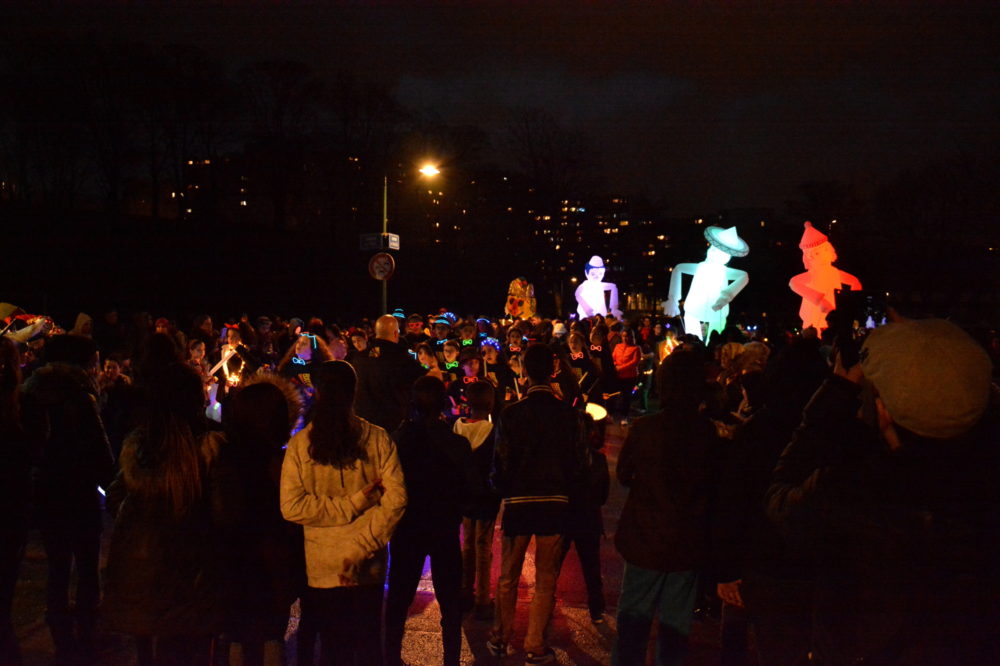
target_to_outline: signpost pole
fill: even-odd
[[[384,174],[383,191],[382,224],[383,239],[387,233],[387,203],[388,177]],[[387,304],[387,291],[388,279],[381,280],[381,309],[378,316],[388,313]]]

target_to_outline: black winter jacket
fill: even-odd
[[[391,433],[398,428],[407,415],[412,385],[425,372],[403,344],[375,338],[365,353],[359,356],[353,364],[358,377],[355,405],[356,414]]]
[[[837,376],[826,381],[806,408],[802,424],[779,461],[769,493],[769,513],[794,541],[813,548],[817,563],[813,653],[821,664],[993,664],[1000,653],[1000,597],[996,564],[1000,556],[1000,452],[1000,420],[994,408],[968,434],[949,440],[928,440],[899,429],[904,446],[891,452],[875,429],[857,419],[859,387]]]
[[[709,512],[717,482],[720,441],[711,422],[700,415],[682,415],[666,411],[637,419],[630,429],[620,454],[617,469],[618,480],[630,490],[622,512],[615,539],[617,548],[626,561],[641,568],[665,572],[698,570],[708,563]]]
[[[24,383],[22,397],[22,422],[30,442],[35,463],[34,476],[34,499],[42,526],[82,527],[101,530],[101,503],[97,486],[107,488],[114,477],[116,467],[99,413],[96,386],[90,376],[79,366],[60,363],[49,363],[32,374]]]
[[[498,423],[491,483],[504,499],[503,531],[508,536],[535,534],[548,535],[565,533],[570,496],[577,492],[585,481],[584,474],[588,466],[587,416],[559,400],[548,386],[532,386],[525,398],[505,408]]]

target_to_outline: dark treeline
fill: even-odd
[[[544,109],[514,109],[501,130],[455,125],[405,108],[387,89],[347,72],[318,71],[299,61],[262,61],[227,67],[204,48],[184,45],[156,46],[131,42],[88,43],[56,40],[10,47],[0,62],[0,222],[10,243],[3,259],[9,300],[72,309],[81,299],[99,306],[169,307],[174,302],[219,309],[236,300],[272,307],[313,306],[369,315],[378,303],[378,286],[365,271],[369,254],[358,251],[358,234],[380,231],[384,184],[388,183],[389,230],[402,236],[398,278],[390,283],[390,305],[423,310],[439,305],[500,310],[508,281],[520,274],[535,282],[542,308],[567,310],[576,278],[590,254],[603,254],[623,291],[662,298],[672,264],[700,259],[703,243],[693,218],[672,212],[668,200],[606,190],[594,141],[565,127]],[[706,224],[738,224],[754,249],[744,264],[752,280],[736,315],[752,318],[765,311],[794,314],[796,300],[784,286],[799,266],[795,245],[808,218],[829,231],[846,266],[880,289],[924,294],[929,300],[996,304],[1000,160],[984,147],[980,153],[940,158],[881,183],[807,182],[783,204],[765,210],[705,211]],[[426,180],[416,172],[423,159],[433,159],[442,173]]]

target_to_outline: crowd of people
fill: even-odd
[[[629,491],[613,541],[625,564],[611,663],[644,665],[654,626],[656,664],[682,663],[696,610],[707,593],[721,598],[723,663],[800,664],[992,663],[1000,656],[1000,599],[995,562],[1000,555],[1000,428],[990,351],[952,323],[934,319],[894,321],[866,335],[831,340],[812,331],[765,340],[733,327],[705,344],[655,317],[505,320],[396,312],[344,328],[313,318],[243,317],[220,326],[203,314],[186,331],[167,318],[80,315],[69,332],[42,318],[12,314],[0,343],[0,438],[2,663],[21,663],[10,615],[14,586],[30,529],[39,529],[48,567],[45,616],[59,663],[99,663],[102,632],[131,635],[138,664],[217,664],[222,650],[245,664],[282,664],[291,605],[298,599],[297,663],[400,664],[407,619],[427,557],[440,610],[443,664],[460,664],[464,618],[491,624],[485,650],[500,660],[514,655],[515,611],[525,554],[534,542],[534,589],[521,651],[524,664],[550,663],[557,658],[548,633],[564,560],[575,546],[594,624],[607,621],[599,551],[611,476],[603,448],[609,424],[626,434],[614,476]],[[99,571],[106,511],[113,524],[105,571]],[[499,578],[490,577],[495,538],[500,540]]]

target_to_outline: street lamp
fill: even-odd
[[[384,175],[383,183],[382,230],[382,235],[384,239],[388,232],[388,175]],[[427,162],[419,169],[419,173],[426,177],[434,177],[440,173],[439,169],[433,163]],[[381,313],[383,314],[387,313],[387,286],[388,280],[383,279],[382,284]]]

